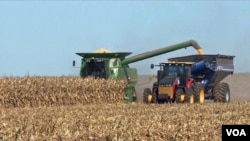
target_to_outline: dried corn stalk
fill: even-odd
[[[41,106],[64,105],[84,104],[97,103],[110,103],[123,102],[124,98],[123,90],[125,86],[123,81],[119,80],[94,79],[90,77],[86,78],[70,77],[7,77],[0,80],[0,105],[7,107],[12,107]]]

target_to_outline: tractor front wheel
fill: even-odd
[[[214,102],[230,102],[230,89],[228,83],[220,83],[216,85],[214,89]]]
[[[143,102],[146,103],[152,103],[153,98],[152,93],[150,88],[145,88],[143,94]]]

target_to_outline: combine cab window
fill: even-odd
[[[86,69],[87,76],[94,76],[95,78],[99,77],[100,78],[106,78],[105,67],[105,61],[101,59],[89,59],[91,60],[87,60],[86,66],[87,70]]]

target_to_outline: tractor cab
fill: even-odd
[[[159,65],[160,66],[160,70],[158,72],[158,83],[161,84],[161,82],[168,81],[169,83],[173,83],[176,79],[178,84],[178,85],[183,86],[186,84],[187,79],[191,77],[191,67],[193,63],[189,62],[164,62]]]
[[[161,63],[158,65],[160,68],[157,73],[157,82],[154,83],[152,90],[152,98],[150,101],[154,102],[158,101],[159,102],[163,102],[174,101],[175,97],[176,89],[185,87],[188,81],[188,80],[191,76],[191,67],[193,63],[191,62],[177,62],[173,61],[175,62],[165,62]],[[147,101],[147,93],[151,93],[151,92],[146,92],[150,90],[147,90],[144,95],[145,95],[145,101]],[[155,67],[153,66],[155,65],[151,65],[151,68]]]

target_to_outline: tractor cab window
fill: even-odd
[[[183,66],[181,65],[168,65],[165,71],[165,73],[166,71],[168,75],[172,75],[175,74],[179,75],[183,75]]]
[[[170,64],[168,65],[167,65],[164,67],[164,71],[165,75],[171,76],[172,75],[176,75],[176,76],[178,80],[179,85],[183,85],[185,82],[184,78],[185,76],[184,70],[184,66],[180,64]]]
[[[190,78],[191,76],[191,66],[185,66],[185,68],[186,78]]]

